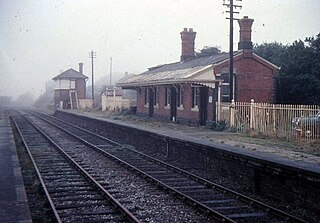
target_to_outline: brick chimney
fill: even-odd
[[[79,73],[82,74],[83,74],[83,63],[79,63]]]
[[[191,59],[195,57],[194,46],[196,34],[196,32],[194,32],[192,28],[189,28],[189,31],[187,28],[183,28],[185,29],[181,32],[180,32],[182,43],[182,51],[180,60],[183,61],[185,61]]]
[[[242,19],[238,20],[240,28],[240,39],[238,44],[238,48],[239,50],[243,49],[247,49],[251,50],[253,49],[253,45],[251,41],[252,25],[254,20],[249,18],[247,17],[249,16],[244,16]]]

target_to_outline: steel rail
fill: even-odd
[[[12,120],[22,140],[23,144],[26,149],[30,159],[31,159],[33,166],[34,167],[38,178],[40,182],[45,194],[48,201],[50,205],[51,211],[53,212],[55,219],[57,222],[58,223],[62,223],[62,221],[59,215],[53,202],[46,186],[42,178],[42,176],[32,155],[30,150],[20,129],[20,128],[16,122],[15,118],[11,117]]]
[[[217,189],[224,192],[228,194],[236,197],[236,199],[248,204],[251,206],[261,209],[267,213],[283,219],[288,222],[299,223],[308,223],[307,221],[303,220],[283,211],[249,197],[240,193],[214,183],[182,169],[174,166],[165,162],[154,158],[148,155],[142,153],[136,150],[122,145],[114,141],[85,129],[64,121],[60,119],[50,116],[45,115],[46,117],[51,118],[57,121],[73,127],[100,138],[109,142],[110,143],[129,150],[142,156],[149,160],[157,163],[164,167],[169,168],[169,169],[202,183],[210,189]],[[40,115],[33,113],[33,114],[47,122],[54,125],[58,128],[77,138],[78,138],[90,146],[96,149],[113,157],[120,162],[123,162],[131,168],[145,175],[154,181],[160,186],[167,187],[171,190],[183,197],[190,198],[193,205],[194,204],[201,204],[200,207],[207,208],[211,210],[215,213],[216,211],[199,202],[188,196],[165,184],[130,164],[118,158],[95,145],[87,141],[65,129],[52,122],[41,117],[42,113]],[[231,218],[231,222],[235,222]],[[220,215],[222,213],[217,212]],[[226,222],[223,218],[222,220]]]
[[[24,116],[29,122],[30,123],[49,141],[50,145],[51,144],[73,165],[96,187],[100,190],[102,194],[106,197],[108,201],[112,203],[123,216],[133,223],[142,223],[125,207],[115,198],[99,183],[85,170],[71,157],[57,144],[45,133],[31,120],[28,118]]]
[[[177,190],[163,183],[157,179],[150,175],[144,172],[132,165],[107,152],[103,150],[95,145],[85,140],[71,132],[35,114],[36,116],[40,118],[44,121],[54,126],[68,134],[79,140],[94,149],[98,151],[102,154],[112,159],[116,162],[125,166],[129,169],[134,171],[147,178],[153,181],[157,185],[163,189],[165,190],[169,190],[175,195],[180,198],[181,198],[189,204],[206,214],[211,216],[216,220],[220,221],[221,222],[236,223],[237,222],[229,218],[214,210],[198,201],[189,196],[188,196]]]

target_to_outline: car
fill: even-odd
[[[293,118],[292,123],[292,127],[293,131],[297,132],[302,137],[309,137],[319,136],[320,132],[320,110],[319,110],[316,115],[312,116],[298,117]]]

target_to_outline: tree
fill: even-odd
[[[320,34],[318,34],[316,38],[308,38],[304,41],[299,40],[294,42],[290,45],[284,46],[279,43],[265,43],[261,45],[256,45],[254,49],[257,54],[277,65],[281,67],[281,69],[277,79],[277,103],[298,104],[320,104]]]
[[[19,95],[16,100],[14,100],[12,104],[15,106],[20,107],[30,107],[32,106],[34,102],[34,98],[31,92],[26,92],[26,93]]]
[[[204,48],[199,51],[201,52],[197,52],[195,53],[196,57],[204,57],[220,54],[221,52],[220,47],[214,46],[205,46]]]
[[[254,52],[265,59],[271,62],[280,67],[283,67],[284,55],[288,47],[280,43],[276,42],[271,42],[273,43],[264,43],[260,45],[256,44],[254,47]]]
[[[54,108],[54,83],[52,80],[48,80],[46,83],[46,88],[44,93],[42,94],[35,100],[34,105],[37,108],[46,109],[52,107],[50,108]]]

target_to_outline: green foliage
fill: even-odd
[[[254,48],[255,53],[267,60],[271,62],[280,67],[283,67],[284,55],[288,47],[283,45],[283,44],[277,42],[273,42],[271,43],[264,43],[260,45],[255,45]]]
[[[256,45],[254,48],[255,53],[275,64],[281,67],[279,75],[277,79],[277,103],[294,104],[320,104],[320,33],[315,38],[313,37],[308,38],[304,41],[299,40],[294,42],[290,45],[284,46],[279,43],[265,43],[260,45]]]
[[[225,120],[220,120],[222,121],[216,121],[218,122],[213,121],[211,124],[210,129],[212,129],[212,130],[221,132],[225,130],[227,126],[227,124]]]
[[[237,129],[235,127],[231,127],[227,130],[230,132],[237,132]]]
[[[220,47],[214,46],[205,46],[204,48],[199,51],[201,52],[197,52],[195,53],[196,57],[204,57],[209,56],[216,55],[220,53],[221,53]]]

